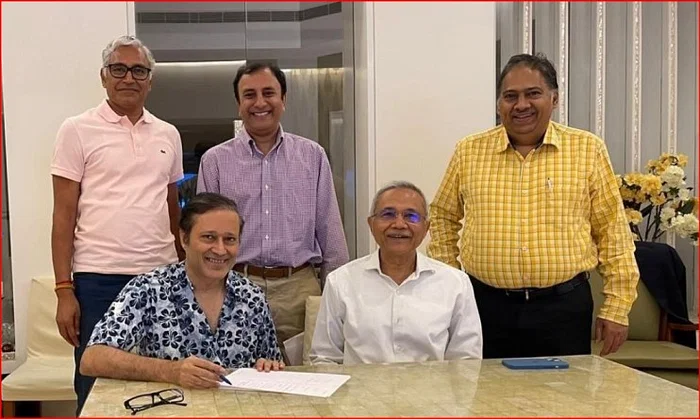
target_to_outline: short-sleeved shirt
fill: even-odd
[[[100,344],[127,351],[134,349],[140,355],[158,359],[177,360],[193,355],[213,362],[225,368],[235,368],[252,367],[259,358],[282,360],[268,304],[261,289],[234,271],[229,272],[226,281],[226,294],[216,330],[212,331],[205,314],[195,299],[193,287],[186,273],[184,262],[159,267],[146,274],[139,275],[128,283],[93,330],[88,346]]]
[[[147,272],[158,266],[178,261],[171,230],[167,202],[167,185],[183,178],[182,147],[179,133],[174,126],[159,119],[144,109],[143,116],[134,126],[126,116],[119,116],[105,101],[97,107],[65,120],[58,132],[50,174],[81,183],[74,242],[73,272],[91,272],[107,274],[138,274]]]

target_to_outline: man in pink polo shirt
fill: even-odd
[[[58,302],[56,319],[61,336],[75,347],[75,361],[78,366],[93,328],[128,281],[135,276],[185,257],[178,239],[179,204],[176,182],[183,177],[181,139],[175,127],[157,118],[144,109],[144,103],[151,88],[152,71],[156,63],[149,49],[133,36],[122,36],[112,41],[102,53],[103,65],[99,74],[108,99],[95,108],[66,120],[59,129],[51,168],[54,196],[52,252]],[[78,400],[79,413],[95,378],[81,376],[76,368],[74,384]]]

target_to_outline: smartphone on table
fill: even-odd
[[[522,370],[547,369],[565,369],[569,368],[569,363],[558,358],[516,358],[514,359],[506,359],[502,360],[502,364],[509,369]]]

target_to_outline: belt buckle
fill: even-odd
[[[289,267],[284,267],[268,266],[264,266],[263,268],[263,272],[276,270],[278,269],[286,271],[282,274],[283,276],[281,277],[287,277],[291,276],[293,268]]]
[[[263,265],[262,270],[263,268],[262,277],[266,279],[268,271],[275,269],[275,267],[273,266],[264,266]]]
[[[514,294],[517,293],[523,293],[525,297],[525,301],[529,301],[529,289],[527,288],[523,288],[525,289],[518,289],[506,290],[505,292],[507,296],[510,296],[512,292]]]

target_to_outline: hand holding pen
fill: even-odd
[[[271,360],[261,358],[257,360],[255,365],[255,369],[260,372],[280,371],[284,369],[285,365],[283,361]],[[233,385],[223,374],[218,378],[223,382],[229,385]]]
[[[210,361],[194,356],[190,356],[178,361],[171,361],[171,367],[169,370],[165,381],[178,385],[185,388],[202,389],[217,388],[221,381],[225,382],[229,381],[224,377],[227,371],[222,367]]]

